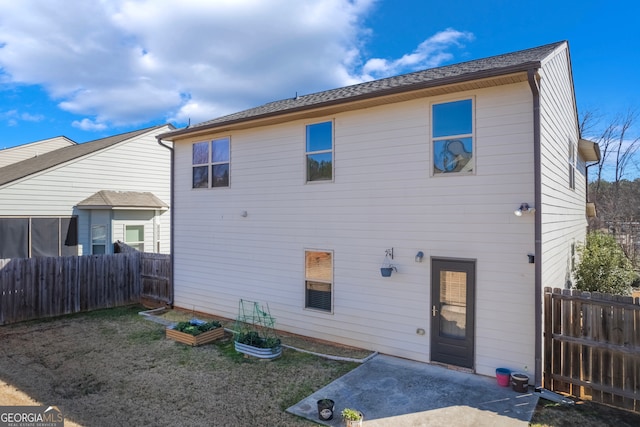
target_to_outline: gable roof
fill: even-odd
[[[77,206],[80,209],[151,209],[166,210],[169,206],[151,192],[124,192],[105,190],[101,190],[80,202]]]
[[[0,168],[0,186],[73,160],[99,151],[156,129],[159,129],[168,125],[164,124],[100,139],[67,147],[65,147]]]
[[[423,89],[518,73],[539,68],[542,61],[558,48],[567,44],[566,40],[529,49],[411,73],[382,79],[268,103],[261,106],[211,120],[160,135],[157,138],[170,140],[174,138],[203,131],[220,129],[241,123],[320,108],[393,95],[400,95]],[[502,83],[515,82],[520,80],[506,80]]]
[[[76,145],[76,142],[64,136],[55,137],[6,148],[0,148],[0,167],[1,167],[49,152],[63,147]]]

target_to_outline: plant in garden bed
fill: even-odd
[[[174,330],[196,336],[202,333],[221,327],[223,325],[217,321],[204,322],[191,320],[192,321],[185,321],[177,323],[173,328]]]
[[[259,348],[268,348],[273,349],[279,347],[281,344],[281,340],[276,337],[262,337],[257,331],[253,330],[247,330],[237,333],[236,342]]]
[[[195,346],[208,343],[223,337],[224,335],[224,329],[219,321],[214,321],[206,322],[195,319],[185,322],[180,322],[171,327],[166,327],[166,336],[179,342],[190,345]]]
[[[237,351],[246,355],[262,359],[273,359],[279,357],[282,353],[281,341],[276,335],[274,327],[275,319],[270,315],[268,307],[260,306],[257,302],[245,301],[241,299],[239,305],[239,313],[236,319],[234,346]]]

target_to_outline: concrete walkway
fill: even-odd
[[[287,412],[306,418],[319,424],[331,426],[343,426],[340,413],[343,408],[348,407],[360,410],[364,415],[364,427],[445,426],[528,426],[539,398],[529,387],[530,393],[520,393],[513,391],[511,387],[500,387],[494,378],[455,371],[433,365],[382,355],[378,355],[287,410]],[[317,409],[317,399],[328,398],[335,401],[334,418],[328,421],[319,421]]]

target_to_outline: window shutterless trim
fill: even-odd
[[[335,119],[332,118],[327,120],[323,120],[306,123],[304,127],[304,143],[305,145],[304,150],[304,182],[307,184],[334,182],[335,178]],[[307,131],[310,126],[325,124],[326,123],[331,123],[331,148],[327,149],[311,151],[307,151],[307,146],[308,142],[307,137]],[[308,159],[308,155],[324,154],[328,153],[331,154],[331,179],[325,179],[309,180]]]
[[[429,116],[430,120],[429,127],[429,151],[430,155],[429,172],[429,177],[452,176],[467,176],[476,174],[477,162],[477,147],[476,124],[476,96],[468,96],[468,97],[448,99],[429,103]],[[434,106],[454,103],[462,101],[471,101],[471,132],[467,133],[453,134],[434,137]],[[472,164],[472,171],[454,171],[435,173],[435,144],[440,141],[449,141],[459,139],[471,138],[471,159],[469,160]]]

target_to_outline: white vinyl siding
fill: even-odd
[[[534,201],[532,114],[531,92],[526,82],[507,86],[417,100],[338,114],[334,120],[334,174],[332,185],[305,185],[299,178],[305,175],[305,148],[299,138],[308,122],[300,121],[233,132],[234,185],[232,191],[215,193],[183,190],[191,187],[191,141],[177,142],[175,154],[175,247],[175,305],[234,319],[240,298],[268,303],[279,329],[423,361],[429,361],[429,335],[416,335],[416,328],[430,329],[430,262],[415,263],[416,251],[423,251],[426,257],[474,258],[477,262],[476,333],[476,371],[493,376],[496,366],[532,367],[534,350],[533,266],[527,262],[527,253],[534,251],[533,216],[518,218],[512,213],[521,203]],[[432,162],[430,144],[430,104],[469,98],[475,97],[475,129],[474,152],[478,174],[449,179],[429,179]],[[299,254],[309,248],[332,248],[334,255],[333,316],[304,308],[304,267]],[[389,278],[380,277],[381,261],[387,248],[394,247],[394,262],[398,270]],[[319,116],[317,122],[330,120]]]
[[[169,131],[167,126],[108,148],[5,185],[0,188],[0,216],[66,216],[78,214],[78,227],[79,255],[91,253],[91,210],[79,210],[75,208],[78,203],[97,192],[105,189],[117,191],[151,192],[166,203],[170,203],[170,150],[158,144],[155,135]],[[165,211],[160,214],[161,222],[167,226],[162,228],[161,245],[163,253],[168,253],[170,245],[170,211]],[[149,247],[153,247],[153,242],[149,241]]]
[[[570,270],[571,246],[574,242],[584,242],[587,224],[586,213],[586,171],[584,163],[576,158],[575,164],[574,189],[571,188],[567,169],[567,144],[573,145],[578,139],[578,125],[576,117],[571,76],[567,74],[568,60],[567,51],[560,51],[545,63],[541,71],[541,161],[542,196],[541,206],[542,212],[542,261],[544,265],[542,272],[542,286],[561,286],[569,284],[573,278]]]
[[[65,137],[57,137],[49,139],[0,150],[0,168],[10,164],[14,163],[44,154],[51,151],[70,146],[75,145],[75,143]]]

